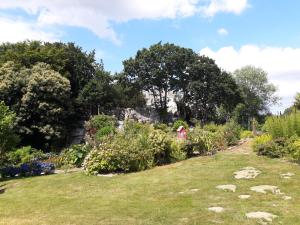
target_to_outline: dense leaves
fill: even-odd
[[[149,95],[155,109],[160,113],[162,120],[166,120],[166,116],[168,109],[168,103],[170,100],[170,94],[174,94],[176,101],[178,110],[181,116],[185,119],[189,119],[192,115],[205,122],[216,118],[218,108],[223,107],[227,112],[231,112],[238,103],[242,102],[241,96],[238,88],[233,78],[225,72],[222,72],[212,59],[203,56],[199,56],[190,49],[183,48],[170,43],[164,44],[159,43],[149,47],[148,49],[143,49],[137,52],[135,58],[131,58],[123,62],[124,66],[124,75]]]
[[[10,111],[8,107],[2,102],[0,102],[0,161],[1,163],[1,158],[6,151],[12,150],[17,143],[18,142],[18,138],[15,133],[14,130],[15,121],[16,117],[14,113]]]
[[[260,68],[256,68],[252,66],[247,66],[235,71],[234,75],[236,82],[241,89],[243,94],[244,102],[244,107],[240,104],[238,114],[240,121],[242,117],[247,118],[246,121],[241,121],[245,123],[250,123],[250,119],[254,117],[258,117],[260,115],[264,113],[268,113],[270,104],[273,104],[277,102],[279,98],[275,94],[276,88],[273,84],[269,83],[268,77],[266,72]]]

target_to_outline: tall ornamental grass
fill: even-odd
[[[289,138],[295,135],[300,136],[300,112],[296,112],[291,114],[282,116],[273,116],[268,118],[264,126],[264,130],[268,133],[274,138],[278,138],[283,137]]]

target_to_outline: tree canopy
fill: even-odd
[[[234,72],[234,77],[238,86],[241,88],[244,100],[244,104],[243,110],[239,114],[243,114],[248,120],[253,117],[256,117],[264,113],[269,113],[269,106],[278,102],[278,98],[275,94],[277,89],[273,84],[269,82],[266,72],[260,68],[258,68],[251,66],[246,66],[240,69],[239,69]]]
[[[188,119],[193,114],[198,120],[207,121],[215,116],[218,107],[222,107],[231,112],[241,100],[240,93],[234,80],[229,73],[221,71],[212,59],[197,54],[190,49],[180,47],[173,44],[165,43],[167,44],[158,43],[151,46],[147,49],[145,48],[137,52],[135,58],[131,58],[123,62],[124,66],[124,73],[127,78],[134,81],[143,91],[147,91],[153,99],[154,108],[164,117],[168,111],[169,92],[176,95],[177,106],[182,118]]]

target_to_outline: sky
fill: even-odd
[[[278,87],[278,94],[281,98],[281,104],[271,107],[274,113],[282,111],[293,103],[293,98],[300,89],[300,1],[292,0],[138,0],[0,0],[0,26],[1,30],[0,43],[30,40],[74,42],[88,52],[95,49],[97,60],[102,59],[106,70],[113,72],[118,72],[122,70],[122,61],[135,55],[138,50],[161,41],[163,43],[169,42],[192,49],[200,54],[213,58],[222,69],[231,72],[246,65],[252,65],[263,69],[268,72],[269,80]]]

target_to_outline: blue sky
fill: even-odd
[[[46,1],[38,0],[1,0],[0,5],[0,26],[2,31],[0,42],[10,41],[14,42],[26,39],[35,39],[47,41],[55,41],[74,42],[87,50],[96,49],[97,57],[103,59],[106,70],[114,72],[122,70],[122,61],[134,55],[138,49],[149,46],[160,41],[174,43],[214,58],[219,66],[230,72],[245,65],[251,64],[261,67],[269,73],[269,78],[279,89],[278,95],[282,98],[282,104],[272,108],[274,112],[278,112],[291,104],[296,93],[300,88],[300,13],[300,1],[290,0],[155,0],[59,0]]]

